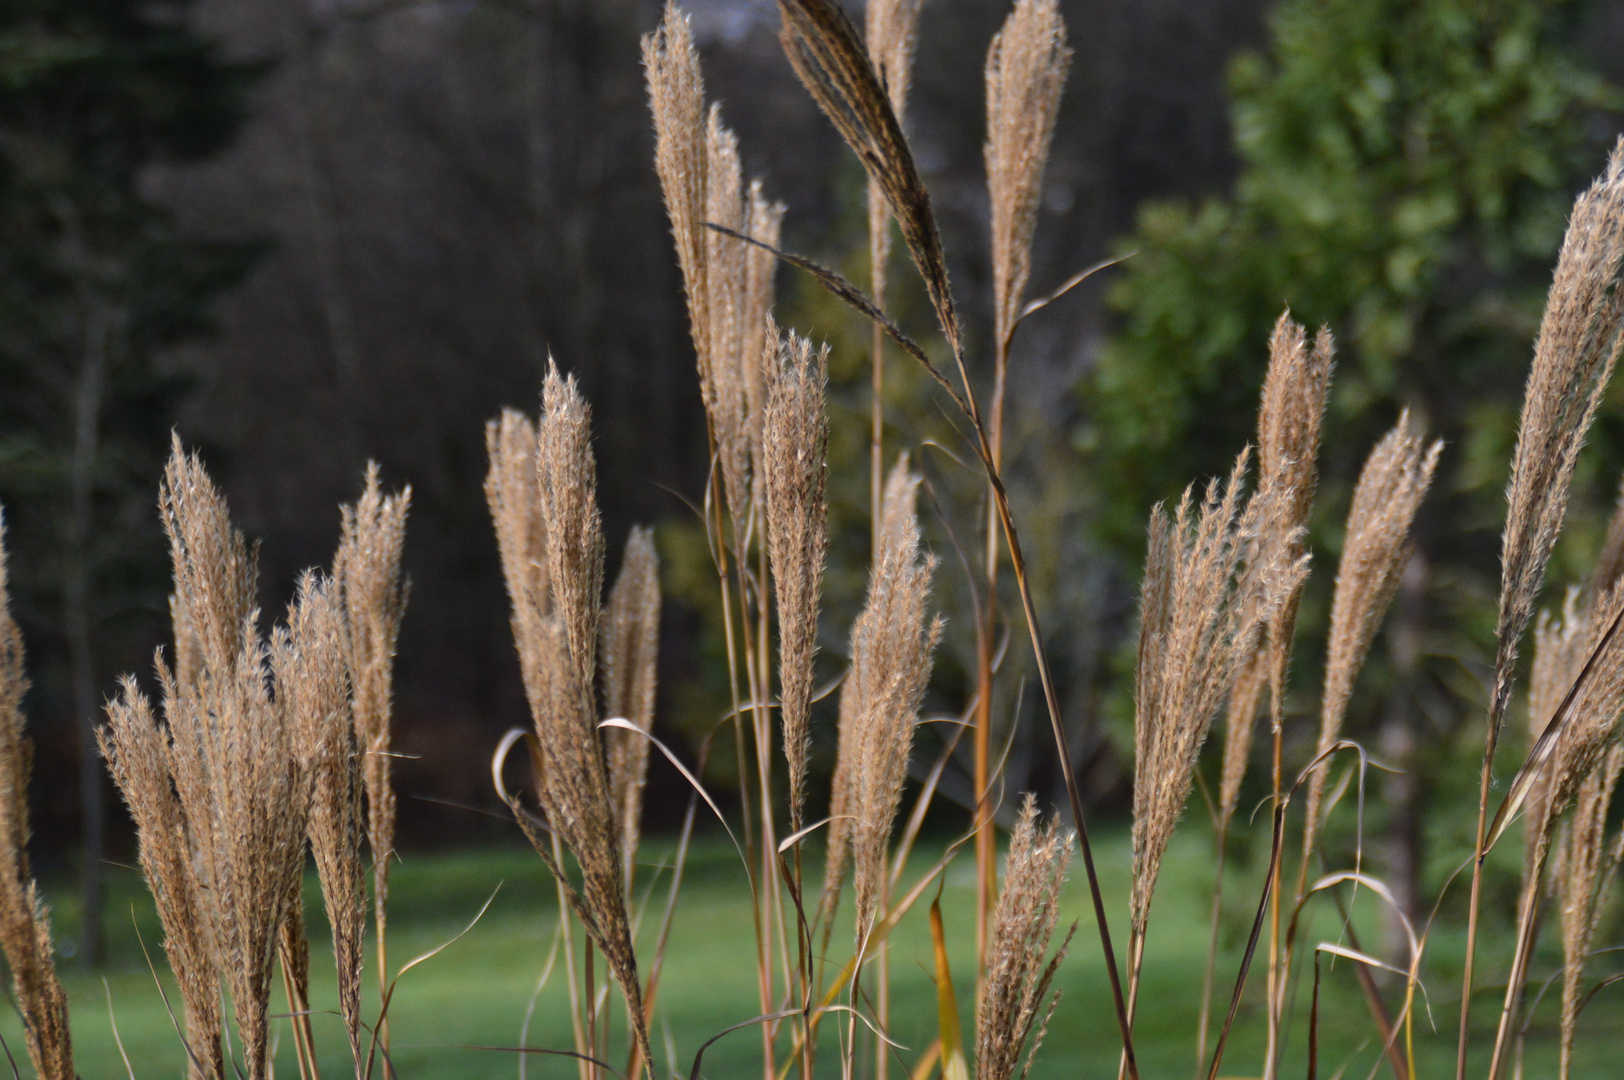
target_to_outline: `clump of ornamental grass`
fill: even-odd
[[[24,730],[22,703],[27,687],[21,634],[11,614],[3,527],[0,523],[0,943],[11,971],[15,1004],[22,1019],[29,1058],[41,1080],[75,1080],[66,998],[56,976],[47,911],[31,874],[28,856],[28,787],[33,751]]]
[[[1288,593],[1306,570],[1306,559],[1293,556],[1292,544],[1259,542],[1257,529],[1269,520],[1272,509],[1261,493],[1248,502],[1242,494],[1248,455],[1243,451],[1226,481],[1212,480],[1199,504],[1188,488],[1171,519],[1160,505],[1153,510],[1149,527],[1135,693],[1135,770],[1133,824],[1133,870],[1130,902],[1129,1007],[1131,1017],[1152,898],[1165,850],[1191,790],[1194,770],[1214,716],[1229,694],[1237,671],[1256,645],[1270,611],[1269,599]]]
[[[605,716],[626,720],[639,730],[635,732],[613,727],[605,732],[610,795],[619,824],[624,878],[630,891],[641,828],[643,794],[648,766],[649,742],[644,733],[651,732],[654,718],[660,612],[659,563],[651,528],[635,525],[628,535],[619,572],[605,604],[600,625],[599,663]]]
[[[1502,539],[1502,578],[1496,632],[1496,657],[1488,709],[1463,980],[1463,1003],[1457,1053],[1457,1078],[1464,1080],[1476,939],[1493,762],[1511,692],[1518,647],[1531,619],[1550,554],[1563,523],[1574,466],[1598,404],[1615,366],[1624,326],[1624,289],[1619,288],[1624,262],[1624,142],[1620,140],[1603,175],[1576,201],[1559,257],[1534,351],[1512,464],[1507,517]],[[1502,1066],[1499,1046],[1490,1067],[1492,1078]]]
[[[769,321],[768,379],[763,466],[768,550],[777,599],[781,712],[785,755],[788,764],[791,833],[801,831],[810,743],[810,716],[819,609],[827,546],[827,505],[826,492],[828,425],[825,402],[827,349],[814,349],[810,341],[790,333],[781,338]]]
[[[1059,904],[1074,838],[1061,830],[1059,818],[1052,818],[1046,827],[1039,828],[1035,796],[1028,794],[1010,837],[1003,886],[992,927],[986,977],[977,1007],[976,1080],[1010,1080],[1025,1051],[1027,1062],[1020,1075],[1024,1079],[1040,1046],[1060,993],[1048,996],[1053,979],[1068,950],[1075,923],[1052,956],[1047,952],[1059,917]]]
[[[598,655],[604,548],[590,440],[589,410],[572,378],[565,380],[551,364],[544,384],[541,420],[533,426],[521,417],[505,415],[486,429],[492,456],[486,487],[509,581],[513,628],[534,723],[534,750],[538,768],[535,787],[544,817],[537,819],[514,800],[515,815],[556,879],[580,922],[605,959],[625,999],[640,1060],[651,1061],[626,901],[620,844],[622,834],[598,726]],[[573,886],[553,857],[549,831],[572,852],[580,869],[580,886]]]
[[[159,656],[157,663],[164,723],[158,728],[150,703],[129,679],[121,698],[109,704],[109,730],[103,745],[142,834],[142,859],[166,929],[166,945],[187,999],[188,1021],[202,1020],[204,1040],[214,1037],[201,998],[224,984],[232,1000],[249,1080],[268,1076],[268,1002],[278,936],[295,903],[311,800],[311,772],[299,751],[290,694],[272,695],[269,651],[255,628],[255,563],[241,535],[232,527],[224,500],[194,455],[183,454],[177,440],[160,489],[160,511],[171,546],[176,600],[192,650],[184,679]],[[220,1072],[217,1047],[192,1048],[193,1065],[209,1076]],[[185,850],[165,850],[169,840],[151,834],[179,823]],[[212,958],[214,967],[205,972],[190,969],[194,949]],[[180,919],[198,919],[200,934],[173,925]],[[176,802],[165,802],[172,783]]]

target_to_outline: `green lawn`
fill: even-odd
[[[518,848],[408,855],[398,867],[392,892],[390,954],[397,965],[456,936],[495,889],[488,912],[471,932],[401,980],[392,1012],[393,1058],[401,1076],[440,1079],[516,1076],[516,1054],[476,1047],[514,1047],[554,933],[554,892],[537,858]],[[757,1014],[751,917],[741,868],[727,843],[705,842],[691,859],[660,995],[656,1057],[671,1045],[685,1076],[695,1050],[710,1034]],[[64,960],[79,1069],[86,1080],[126,1075],[111,1032],[114,1019],[135,1074],[141,1080],[182,1076],[184,1054],[138,942],[137,931],[163,970],[156,919],[134,872],[115,870],[109,914],[110,961],[105,976],[84,974]],[[1143,1076],[1185,1078],[1194,1072],[1194,1043],[1211,867],[1206,840],[1192,822],[1168,853],[1152,921],[1137,1037]],[[1068,893],[1068,915],[1081,921],[1059,981],[1064,993],[1033,1077],[1115,1077],[1117,1040],[1096,935],[1077,861]],[[892,942],[893,1038],[915,1052],[929,1043],[935,1031],[933,968],[925,906],[920,906]],[[1372,1026],[1346,961],[1325,974],[1321,1076],[1364,1077],[1378,1060]],[[1452,1076],[1459,940],[1443,936],[1435,944],[1426,976],[1440,1030],[1415,1029],[1419,1077]],[[947,873],[942,902],[967,1029],[974,1028],[968,1000],[973,904],[971,861],[962,857]],[[1587,1011],[1579,1076],[1618,1076],[1615,1048],[1624,1036],[1624,1009],[1610,989]],[[1261,1047],[1260,970],[1247,995],[1223,1072],[1232,1076],[1255,1075]],[[747,1029],[724,1038],[705,1053],[705,1076],[760,1077],[760,1036]],[[1227,1002],[1257,887],[1250,875],[1232,878],[1220,995]],[[1122,942],[1129,857],[1126,834],[1116,830],[1098,838],[1099,857],[1118,942]],[[564,984],[556,977],[538,999],[529,1046],[570,1047]],[[1555,1076],[1554,996],[1541,1009],[1528,1047],[1527,1076]],[[325,1013],[316,1019],[324,1076],[345,1075],[347,1054],[338,1020]],[[333,1008],[330,957],[318,944],[313,963],[315,1009]],[[1306,1016],[1298,1009],[1285,1076],[1303,1076]],[[532,1077],[574,1077],[575,1065],[563,1058],[530,1057]],[[1485,991],[1475,1012],[1482,1044],[1491,1041],[1498,997]],[[290,1036],[283,1030],[276,1060],[280,1076],[296,1076]],[[1499,970],[1510,943],[1497,936],[1484,942],[1488,966]],[[0,1035],[20,1055],[20,1030],[15,1014],[0,1018]],[[1380,938],[1373,904],[1359,902],[1367,946]],[[838,1076],[833,1038],[825,1043],[820,1075]],[[1337,926],[1326,916],[1315,929],[1314,941],[1337,936]],[[72,915],[64,896],[59,921],[65,940],[71,936]],[[657,902],[642,927],[646,950],[657,922]],[[1542,979],[1558,958],[1543,953],[1536,975]],[[662,844],[650,843],[649,861],[660,858]],[[326,932],[313,912],[312,937]],[[165,973],[170,1002],[179,1003]]]

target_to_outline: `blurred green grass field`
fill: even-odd
[[[506,1049],[518,1046],[522,1023],[555,934],[554,887],[535,855],[518,847],[405,855],[393,875],[389,945],[394,967],[455,937],[495,891],[484,917],[458,941],[401,979],[391,1013],[393,1061],[401,1077],[451,1079],[518,1076],[518,1055]],[[757,1015],[752,923],[743,870],[724,837],[697,844],[689,862],[662,982],[654,1037],[658,1062],[686,1076],[698,1045],[724,1028]],[[128,1076],[112,1033],[115,1021],[134,1076],[142,1080],[183,1076],[185,1054],[140,946],[145,941],[173,1006],[180,1006],[162,959],[155,914],[134,870],[110,870],[109,959],[105,974],[87,974],[63,958],[78,1069],[86,1080]],[[1136,1039],[1145,1078],[1192,1077],[1211,870],[1209,841],[1193,820],[1175,839],[1164,868],[1153,913]],[[1117,1074],[1117,1036],[1079,859],[1075,860],[1063,917],[1079,921],[1069,956],[1056,982],[1064,993],[1032,1076],[1111,1079]],[[893,1038],[911,1051],[900,1056],[910,1064],[934,1036],[937,1021],[926,897],[892,939]],[[1346,961],[1324,967],[1320,1076],[1364,1077],[1379,1063],[1373,1026]],[[1421,1018],[1415,1029],[1418,1077],[1452,1076],[1459,937],[1435,938],[1425,977],[1437,1015],[1436,1033]],[[941,900],[966,1030],[972,1030],[973,859],[961,856],[946,872]],[[319,910],[311,910],[312,995],[323,1076],[348,1075],[348,1051],[336,1016],[331,966]],[[1608,988],[1586,1010],[1576,1077],[1620,1076],[1617,1047],[1624,1045],[1624,991]],[[1219,984],[1219,1011],[1227,1001],[1257,893],[1258,868],[1230,877]],[[1255,1076],[1262,1046],[1261,965],[1255,969],[1225,1060],[1225,1076]],[[1129,857],[1127,832],[1107,829],[1095,842],[1119,949],[1124,933]],[[761,1035],[750,1028],[728,1035],[705,1052],[703,1076],[760,1077]],[[537,1000],[527,1046],[570,1048],[565,985],[556,973]],[[1531,1077],[1555,1076],[1555,994],[1550,994],[1532,1026],[1524,1072]],[[1284,1076],[1305,1075],[1307,984],[1299,995]],[[1482,1062],[1492,1037],[1500,996],[1485,989],[1474,1012]],[[61,940],[72,939],[71,881],[48,882]],[[529,1055],[529,1077],[575,1077],[570,1059]],[[1357,925],[1369,949],[1382,940],[1375,905],[1359,900]],[[650,951],[666,884],[662,876],[641,928],[641,949]],[[276,1064],[280,1076],[297,1076],[287,1022],[282,1020]],[[833,1023],[825,1023],[820,1075],[839,1075]],[[659,838],[645,845],[639,891],[671,845]],[[1482,944],[1490,971],[1498,968],[1511,943],[1492,930]],[[0,1019],[0,1031],[14,1055],[23,1055],[19,1023],[13,1011]],[[1310,932],[1314,941],[1337,937],[1339,926],[1324,914]],[[1554,969],[1560,955],[1545,950],[1536,968],[1535,985]],[[914,872],[930,867],[941,847],[918,856]],[[306,892],[319,907],[319,891],[312,877]],[[1385,983],[1390,1003],[1401,996],[1391,979]],[[837,937],[835,963],[847,956]],[[276,1009],[286,1007],[278,979]],[[376,1015],[375,985],[367,1012]]]

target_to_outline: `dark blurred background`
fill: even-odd
[[[327,563],[367,459],[414,493],[404,562],[412,584],[395,679],[403,844],[507,835],[489,810],[488,753],[504,728],[527,721],[483,490],[483,423],[505,405],[532,410],[549,352],[591,400],[611,563],[631,523],[656,523],[667,584],[659,725],[680,745],[715,718],[723,693],[701,536],[684,501],[702,498],[707,449],[681,288],[655,178],[638,43],[661,15],[653,0],[23,0],[0,14],[0,467],[14,601],[30,650],[39,861],[50,870],[81,863],[80,836],[123,859],[128,828],[84,753],[89,725],[120,672],[146,674],[167,633],[167,566],[153,501],[170,430],[202,452],[259,552],[266,621],[283,608],[298,570]],[[1316,581],[1304,625],[1321,624],[1347,491],[1364,451],[1406,403],[1452,442],[1394,637],[1354,718],[1402,760],[1418,743],[1445,747],[1423,772],[1443,770],[1471,708],[1496,578],[1497,497],[1540,303],[1570,200],[1606,158],[1624,81],[1624,5],[1612,3],[1065,0],[1075,58],[1044,191],[1032,286],[1042,292],[1105,254],[1139,252],[1035,318],[1016,346],[1013,485],[1028,528],[1077,760],[1095,801],[1118,808],[1126,792],[1131,685],[1120,654],[1133,629],[1139,529],[1151,503],[1222,467],[1248,437],[1268,326],[1284,306],[1337,331],[1344,356],[1332,407]],[[768,0],[687,0],[712,96],[739,134],[747,166],[786,207],[785,246],[864,277],[862,174],[787,68]],[[935,199],[974,344],[988,323],[982,57],[1007,5],[976,0],[927,0],[906,127]],[[971,623],[951,545],[974,534],[976,485],[946,457],[927,453],[943,606],[955,615],[930,706],[955,713],[965,698]],[[855,431],[866,412],[866,328],[792,272],[780,276],[780,320],[832,343],[834,424]],[[836,673],[866,554],[863,450],[854,434],[834,443],[836,539],[824,662]],[[1566,566],[1581,565],[1607,512],[1624,441],[1612,407],[1583,476]],[[1035,705],[1012,646],[1001,721],[1014,729],[1013,786],[1053,784],[1052,752],[1022,733]],[[938,401],[902,374],[895,447],[942,427]],[[669,827],[680,789],[657,777],[648,827]],[[1298,712],[1313,712],[1316,647],[1308,631]],[[919,298],[894,285],[900,318],[928,334]],[[1417,817],[1412,790],[1393,814]]]

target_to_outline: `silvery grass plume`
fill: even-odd
[[[10,610],[4,528],[0,522],[0,942],[11,970],[15,1001],[24,1026],[29,1057],[41,1080],[75,1080],[66,998],[56,976],[47,913],[31,874],[28,856],[28,787],[33,751],[24,730],[22,701],[27,689],[22,638]]]
[[[1526,391],[1508,491],[1508,513],[1502,541],[1502,584],[1499,606],[1495,678],[1490,705],[1487,757],[1492,757],[1509,696],[1518,644],[1530,620],[1552,548],[1562,527],[1574,464],[1617,358],[1624,321],[1624,289],[1619,288],[1624,262],[1624,140],[1619,140],[1604,174],[1575,202],[1540,328]]]
[[[911,81],[911,73],[922,0],[870,0],[865,9],[865,40],[870,60],[897,117],[904,117]],[[867,189],[872,299],[883,308],[885,289],[885,272],[891,247],[890,216],[883,189],[870,177]]]
[[[841,763],[846,772],[845,810],[850,816],[848,839],[853,867],[858,941],[863,944],[873,926],[883,890],[886,849],[902,793],[919,709],[930,675],[932,655],[943,627],[940,617],[928,620],[925,607],[937,559],[922,554],[915,504],[920,477],[911,471],[905,453],[890,473],[885,492],[879,560],[871,570],[865,606],[853,626],[848,684],[855,703],[849,718],[851,761]]]
[[[800,831],[803,820],[818,619],[828,537],[826,494],[828,424],[825,401],[827,347],[815,350],[810,341],[791,333],[781,338],[769,322],[769,384],[766,411],[764,479],[768,549],[777,599],[780,646],[780,693],[784,749],[789,771],[791,833]]]
[[[546,820],[536,821],[515,802],[515,816],[559,883],[576,915],[603,955],[626,999],[640,1059],[651,1061],[625,897],[618,821],[598,725],[596,681],[604,544],[596,496],[595,464],[590,449],[589,410],[573,378],[564,379],[551,362],[544,384],[541,420],[534,426],[512,413],[486,428],[492,459],[486,485],[513,607],[512,622],[527,695],[535,723],[535,751],[539,767],[536,788]],[[574,855],[582,871],[578,890],[554,861],[546,831],[554,832]]]
[[[172,549],[176,602],[195,650],[188,679],[157,658],[166,727],[160,734],[147,699],[126,679],[122,698],[109,706],[113,771],[145,832],[173,812],[154,791],[138,792],[132,787],[173,783],[188,849],[182,862],[193,879],[191,894],[203,925],[202,938],[232,999],[249,1080],[267,1077],[268,1002],[278,931],[289,910],[301,869],[311,791],[309,775],[296,752],[292,716],[284,701],[273,697],[267,675],[267,649],[255,630],[255,565],[242,536],[231,525],[225,503],[196,456],[183,453],[177,439],[160,488],[160,511]],[[143,861],[161,910],[186,915],[159,843],[143,840]],[[172,958],[186,949],[166,920]],[[166,778],[153,759],[167,765]]]
[[[365,790],[363,755],[351,716],[351,682],[346,660],[343,601],[336,581],[308,573],[302,577],[286,628],[279,628],[274,637],[272,657],[278,696],[289,710],[313,788],[308,834],[332,938],[340,1012],[346,1029],[357,1077],[365,1072],[362,1044],[361,984],[366,916],[366,894],[361,851],[365,829],[363,802]]]
[[[1317,756],[1327,753],[1338,739],[1354,684],[1413,551],[1412,524],[1416,513],[1429,488],[1442,447],[1441,440],[1424,447],[1421,433],[1412,423],[1407,410],[1367,457],[1354,491],[1346,521],[1343,549],[1334,588]],[[1321,762],[1312,772],[1304,808],[1304,865],[1315,847],[1329,762]]]
[[[1260,400],[1258,426],[1259,470],[1258,497],[1253,501],[1254,535],[1247,541],[1257,549],[1249,561],[1254,578],[1265,567],[1297,564],[1304,556],[1303,538],[1317,487],[1317,460],[1324,409],[1333,367],[1333,348],[1329,333],[1322,328],[1310,350],[1305,328],[1291,320],[1287,311],[1278,318],[1269,343],[1270,358]],[[1282,693],[1298,601],[1306,570],[1303,575],[1274,583],[1275,593],[1259,586],[1242,590],[1252,618],[1262,620],[1262,631],[1251,651],[1242,657],[1228,698],[1219,797],[1220,834],[1225,832],[1234,814],[1256,727],[1256,713],[1266,689],[1272,698]],[[1279,721],[1278,703],[1271,702],[1271,726]]]
[[[773,296],[774,260],[771,254],[704,227],[710,222],[776,247],[784,207],[766,200],[759,181],[744,186],[736,136],[722,123],[719,105],[705,111],[703,79],[687,16],[669,2],[659,29],[642,39],[643,58],[656,137],[655,162],[682,272],[707,419],[737,537],[742,540],[753,503],[752,457],[759,457],[765,385],[760,363]]]
[[[101,751],[137,827],[139,860],[164,932],[163,946],[182,998],[189,1063],[188,1074],[195,1080],[220,1080],[224,1076],[221,1037],[220,975],[216,968],[184,814],[172,785],[168,739],[153,717],[150,704],[131,676],[121,681],[121,695],[107,704],[108,722],[97,731]]]
[[[1035,798],[1028,793],[1010,838],[1003,891],[998,902],[991,939],[987,973],[977,1009],[976,1080],[1008,1080],[1013,1076],[1029,1037],[1031,1044],[1021,1076],[1026,1078],[1060,994],[1053,995],[1040,1024],[1037,1017],[1070,944],[1070,931],[1052,956],[1045,959],[1058,918],[1060,896],[1075,838],[1061,831],[1059,817],[1052,818],[1046,828],[1039,828]]]
[[[1253,600],[1252,589],[1264,590],[1264,596],[1283,596],[1304,570],[1303,559],[1289,559],[1286,545],[1253,545],[1262,496],[1247,502],[1242,493],[1248,455],[1243,451],[1226,482],[1212,481],[1198,506],[1188,488],[1171,520],[1160,505],[1151,514],[1144,584],[1135,701],[1135,763],[1131,932],[1137,945],[1130,969],[1137,963],[1160,864],[1190,790],[1194,768],[1214,715],[1223,703],[1244,658],[1253,650],[1270,605]],[[1249,558],[1267,551],[1276,562],[1269,565],[1246,565]]]
[[[1561,919],[1564,958],[1560,1029],[1560,1080],[1570,1076],[1577,1018],[1581,1007],[1586,960],[1600,919],[1607,892],[1624,851],[1624,833],[1608,844],[1606,835],[1608,811],[1624,762],[1624,749],[1614,745],[1581,784],[1567,837],[1565,865],[1557,876],[1560,883]]]
[[[1329,330],[1321,328],[1310,350],[1305,328],[1291,320],[1287,311],[1280,316],[1270,340],[1270,362],[1263,389],[1259,418],[1259,505],[1268,512],[1259,522],[1260,565],[1300,562],[1304,557],[1306,529],[1317,487],[1317,462],[1322,422],[1333,366],[1333,346]],[[1284,683],[1301,592],[1306,572],[1295,577],[1277,596],[1270,597],[1265,616],[1265,637],[1270,658],[1271,723],[1279,729]]]
[[[333,568],[335,600],[340,604],[342,643],[350,690],[355,744],[359,748],[366,803],[366,832],[373,863],[374,917],[378,942],[380,988],[387,977],[385,948],[386,910],[396,817],[396,800],[391,779],[392,676],[395,648],[408,590],[401,576],[401,559],[411,495],[410,486],[390,496],[382,493],[377,463],[368,462],[363,493],[355,504],[341,507],[341,537]]]
[[[654,718],[660,612],[659,562],[651,529],[635,525],[629,533],[619,572],[605,605],[600,625],[600,668],[605,716],[626,719],[643,732],[651,731]],[[636,850],[640,839],[643,793],[648,765],[649,743],[646,737],[616,727],[605,731],[610,793],[620,827],[623,873],[627,889],[631,889]]]
[[[996,342],[1007,348],[1024,300],[1031,269],[1031,242],[1041,198],[1043,176],[1071,56],[1057,0],[1018,0],[989,49],[985,71],[988,138],[984,150],[991,211],[991,244]]]

